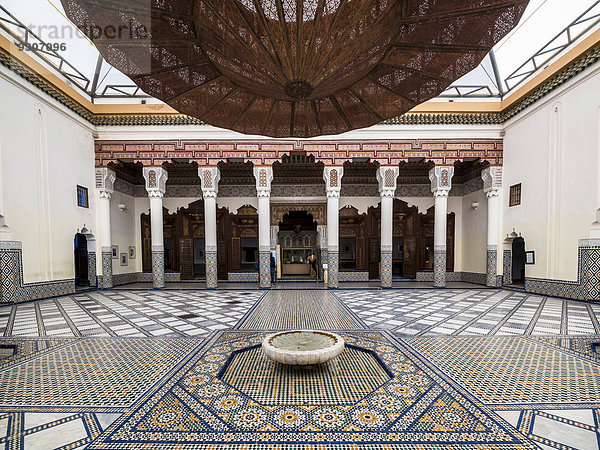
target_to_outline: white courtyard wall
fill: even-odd
[[[74,278],[74,234],[85,225],[94,232],[95,217],[94,150],[92,130],[89,124],[5,68],[0,68],[0,155],[2,160],[0,178],[3,201],[3,214],[12,233],[12,240],[22,241],[24,277],[24,282],[34,282]],[[90,208],[77,207],[77,185],[88,187]]]
[[[132,260],[129,259],[129,246],[136,246],[136,234],[139,234],[135,228],[135,211],[136,199],[133,197],[120,192],[114,192],[111,202],[111,236],[112,246],[117,245],[119,248],[119,259],[113,259],[113,275],[136,272],[137,261],[141,256],[141,252],[136,250],[136,258]],[[122,253],[127,253],[127,265],[122,267],[120,257]],[[125,205],[125,209],[121,211],[118,204]]]
[[[576,281],[577,277],[578,257],[578,240],[589,237],[589,227],[595,219],[595,212],[600,202],[598,187],[600,148],[599,136],[600,114],[600,64],[598,64],[526,110],[507,124],[504,142],[503,200],[501,209],[503,218],[503,237],[514,229],[525,238],[526,250],[535,250],[535,265],[526,265],[526,277]],[[522,197],[520,206],[509,207],[509,187],[518,183],[522,183]]]
[[[487,228],[487,199],[485,193],[481,190],[462,196],[462,217],[456,221],[461,223],[462,228],[461,253],[462,271],[467,272],[486,274]],[[472,203],[477,203],[480,205],[475,209]]]

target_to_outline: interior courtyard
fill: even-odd
[[[1,0],[0,5],[0,449],[443,449],[600,449],[600,0],[245,0]]]

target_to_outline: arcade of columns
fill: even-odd
[[[343,173],[343,163],[357,157],[367,157],[380,163],[377,173],[381,203],[381,261],[380,278],[382,287],[389,288],[392,284],[393,205],[399,172],[399,163],[411,157],[419,157],[431,160],[437,164],[430,171],[431,191],[435,199],[434,240],[434,287],[443,288],[446,283],[446,257],[447,203],[454,172],[453,162],[468,157],[477,157],[492,163],[481,174],[488,203],[487,240],[487,286],[497,287],[497,260],[500,206],[498,196],[502,181],[502,141],[444,143],[442,149],[436,142],[434,149],[424,150],[425,144],[419,142],[420,148],[416,152],[412,141],[408,150],[385,151],[377,150],[357,152],[335,150],[307,151],[307,155],[312,154],[316,161],[325,162],[323,177],[326,185],[327,205],[326,249],[328,269],[328,288],[338,288],[339,203]],[[114,189],[115,173],[107,165],[124,157],[144,164],[143,171],[145,186],[150,201],[153,285],[157,288],[164,288],[163,201],[168,174],[161,164],[174,158],[185,158],[199,162],[198,172],[204,203],[206,271],[206,284],[209,289],[217,288],[217,233],[216,204],[220,174],[217,163],[228,158],[242,158],[253,162],[258,204],[259,279],[261,288],[271,288],[270,263],[271,239],[270,200],[273,171],[271,164],[289,151],[241,151],[229,152],[221,150],[203,151],[199,160],[196,153],[183,151],[167,152],[141,145],[105,143],[96,147],[96,186],[99,203],[100,242],[102,251],[102,288],[112,288],[112,270],[110,212],[110,202]],[[463,148],[451,148],[452,144]]]

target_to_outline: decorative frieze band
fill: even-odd
[[[308,198],[319,197],[326,197],[325,184],[315,185],[279,185],[271,184],[271,198],[288,197]],[[343,184],[341,190],[340,197],[380,197],[377,184],[368,185],[362,184]],[[239,197],[257,197],[256,185],[229,185],[219,184],[218,198]],[[203,194],[200,185],[167,185],[164,197],[169,198],[201,198]],[[395,198],[414,197],[432,197],[430,184],[410,184],[397,186],[395,193]],[[449,193],[449,197],[460,197],[482,189],[484,184],[480,177],[461,184],[453,184],[452,188]],[[130,196],[143,198],[149,196],[143,185],[134,185],[118,178],[115,182],[115,191],[123,193]]]
[[[140,162],[146,166],[157,166],[175,159],[186,159],[201,166],[215,166],[220,162],[229,159],[243,159],[256,165],[268,166],[295,151],[302,151],[328,166],[342,166],[345,161],[351,161],[356,158],[368,158],[383,165],[395,166],[412,158],[424,158],[439,165],[450,165],[465,158],[479,158],[495,166],[502,165],[503,149],[502,139],[485,140],[409,140],[378,142],[340,141],[200,141],[189,140],[143,141],[108,141],[96,140],[95,145],[96,167],[106,167],[109,163],[124,159]]]

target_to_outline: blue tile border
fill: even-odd
[[[13,303],[71,294],[75,293],[75,279],[58,280],[30,283],[24,283],[23,278],[22,243],[18,241],[3,241],[0,247],[0,303]]]

